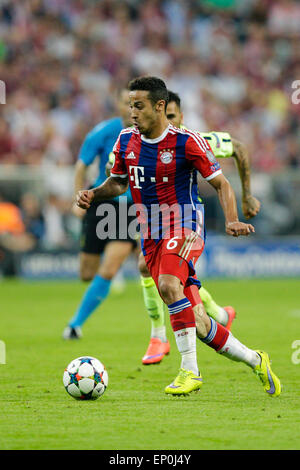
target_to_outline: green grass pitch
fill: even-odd
[[[84,337],[81,341],[65,342],[60,337],[67,321],[72,315],[86,287],[81,282],[28,282],[9,280],[0,282],[0,339],[6,344],[6,364],[0,364],[0,449],[104,449],[108,450],[279,449],[299,449],[300,413],[299,401],[300,395],[300,365],[292,357],[300,359],[300,355],[292,347],[293,342],[300,339],[299,280],[269,280],[207,281],[205,285],[220,305],[235,305],[238,315],[231,331],[249,347],[266,350],[270,355],[274,371],[282,380],[283,390],[281,397],[271,399],[263,390],[261,383],[248,367],[222,357],[198,341],[198,360],[204,381],[202,391],[186,397],[172,397],[164,394],[164,387],[175,378],[180,362],[169,320],[167,317],[168,334],[171,344],[171,353],[157,366],[143,366],[141,360],[149,340],[150,328],[149,320],[144,310],[140,286],[134,282],[129,283],[123,295],[112,294],[88,321],[83,329]],[[71,360],[82,355],[96,356],[105,364],[109,375],[109,386],[103,397],[93,402],[76,401],[64,391],[62,380],[63,370]]]

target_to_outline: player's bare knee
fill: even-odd
[[[91,281],[94,277],[95,273],[94,273],[87,271],[80,271],[80,277],[81,281],[86,282],[87,282]]]
[[[94,276],[96,275],[99,264],[99,257],[92,254],[82,253],[80,255],[80,260],[79,275],[81,280],[85,282],[89,282],[89,281],[93,280]]]
[[[94,277],[97,271],[93,266],[88,263],[83,263],[80,265],[80,269],[79,273],[81,281],[87,282],[91,281]]]
[[[89,282],[93,279],[90,277],[84,276],[80,276],[81,281],[85,282]]]
[[[110,265],[106,265],[101,267],[100,268],[98,271],[98,275],[99,275],[105,279],[110,281],[115,277],[119,270],[120,266],[118,265],[117,267],[113,265],[109,266]]]
[[[171,280],[172,279],[159,278],[159,290],[162,297],[164,301],[168,306],[178,300],[178,282]]]

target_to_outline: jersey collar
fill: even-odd
[[[141,134],[141,140],[145,142],[153,144],[157,143],[161,141],[166,137],[168,133],[170,128],[170,124],[169,124],[161,135],[154,139],[149,139],[145,137]]]

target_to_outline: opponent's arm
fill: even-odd
[[[112,151],[109,155],[109,158],[106,164],[105,169],[106,176],[109,177],[110,175],[110,173],[115,161],[115,156],[113,152]]]
[[[243,213],[246,218],[254,217],[259,212],[260,208],[260,201],[253,196],[252,197],[250,186],[250,165],[247,148],[243,143],[233,138],[232,137],[233,152],[232,156],[234,157],[237,165],[240,177],[242,188],[242,207]]]
[[[75,201],[76,201],[76,196],[78,192],[84,188],[86,180],[87,166],[82,160],[78,160],[76,163],[75,167],[74,182],[74,197]],[[74,202],[71,209],[73,214],[80,218],[84,216],[85,212],[85,210],[77,206],[79,205],[76,204],[78,203]]]
[[[120,196],[122,194],[127,191],[128,185],[128,176],[123,177],[113,176],[115,177],[110,176],[110,177],[106,179],[104,183],[97,187],[90,190],[84,190],[78,192],[76,197],[78,206],[83,209],[88,209],[92,202],[98,202]]]
[[[254,227],[250,224],[244,223],[239,221],[236,200],[235,195],[233,189],[228,181],[223,174],[219,174],[213,178],[208,181],[216,190],[224,213],[225,219],[225,227],[226,233],[235,237],[242,235],[246,236],[255,231]]]
[[[106,164],[105,169],[106,176],[109,177],[110,175],[111,170],[113,165],[108,161]]]
[[[74,185],[74,193],[75,195],[81,190],[84,188],[86,181],[87,166],[82,160],[78,160],[75,165]]]

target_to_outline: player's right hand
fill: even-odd
[[[230,235],[235,237],[242,236],[247,236],[251,233],[254,233],[255,231],[254,227],[250,224],[245,223],[238,221],[234,221],[236,222],[232,222],[226,223],[226,233]]]
[[[94,197],[94,194],[92,190],[83,190],[78,192],[76,196],[76,200],[77,206],[83,209],[87,209],[89,208]]]
[[[244,216],[248,219],[255,216],[259,213],[261,204],[259,200],[254,197],[255,196],[250,195],[242,201],[242,208]]]

